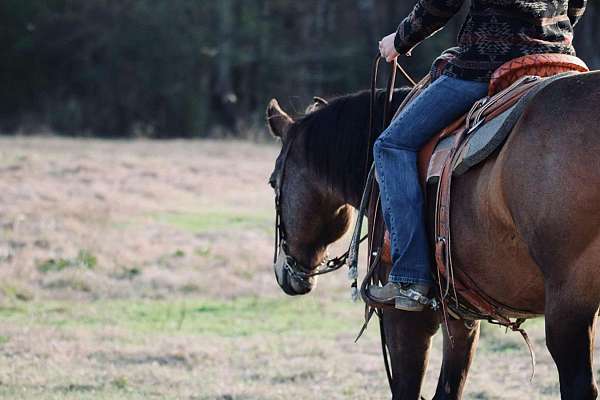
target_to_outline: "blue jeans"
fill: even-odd
[[[419,150],[435,135],[467,112],[477,100],[487,95],[488,83],[462,80],[446,76],[441,76],[403,110],[377,140],[374,146],[374,157],[381,196],[381,200],[384,219],[390,233],[393,266],[388,281],[399,283],[432,283],[431,256],[425,223],[423,195],[419,179],[417,162]]]

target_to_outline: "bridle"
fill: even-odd
[[[282,262],[282,267],[289,275],[289,276],[302,286],[307,289],[311,288],[310,278],[330,273],[338,270],[347,264],[347,260],[351,249],[349,249],[341,255],[331,259],[327,254],[324,259],[319,263],[311,267],[307,267],[297,260],[294,256],[290,254],[287,242],[287,233],[282,218],[282,195],[283,179],[285,175],[285,168],[289,154],[297,136],[293,135],[283,150],[280,167],[277,175],[275,179],[271,179],[270,183],[275,192],[275,224],[274,263]],[[367,236],[361,238],[361,242],[365,240]]]
[[[317,276],[327,274],[338,270],[347,264],[350,268],[349,277],[353,282],[353,298],[356,298],[356,254],[359,245],[368,238],[368,234],[360,238],[360,229],[356,230],[358,234],[351,242],[349,248],[341,255],[330,259],[328,255],[318,264],[311,267],[305,266],[290,254],[287,242],[287,233],[282,218],[282,191],[285,168],[289,154],[297,136],[295,133],[290,139],[283,151],[281,158],[281,163],[277,177],[269,181],[275,192],[275,232],[274,255],[273,261],[276,266],[279,261],[283,269],[300,285],[307,289],[311,287],[310,279]],[[371,144],[374,140],[376,132],[374,116],[375,112],[375,101],[376,79],[378,72],[378,68],[381,58],[378,54],[373,62],[371,82],[370,117],[369,130],[367,146],[368,152],[365,168],[366,173],[364,181],[369,182],[369,173],[371,169],[368,164],[371,152]],[[413,85],[417,85],[401,66],[394,62],[387,88],[387,98],[384,104],[384,123],[391,119],[391,105],[397,70]],[[364,204],[361,204],[358,218],[362,220]],[[358,226],[362,225],[362,221],[358,221]]]

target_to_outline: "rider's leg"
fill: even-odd
[[[403,296],[400,291],[413,289],[425,296],[432,282],[430,253],[425,224],[423,196],[419,181],[417,164],[418,152],[428,140],[468,111],[476,101],[486,95],[488,87],[487,83],[461,80],[443,75],[433,83],[403,110],[377,140],[374,146],[374,156],[381,195],[382,208],[385,221],[390,233],[393,267],[389,277],[389,283],[382,288],[372,287],[370,293],[375,300],[385,302],[395,299],[397,308],[417,311],[422,308],[418,303]]]

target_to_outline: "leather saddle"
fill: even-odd
[[[478,289],[476,284],[460,271],[460,266],[452,266],[450,234],[450,205],[452,176],[464,174],[500,149],[522,115],[526,107],[539,92],[554,81],[576,73],[589,72],[588,68],[584,62],[576,57],[567,55],[542,54],[522,57],[511,61],[500,67],[492,76],[488,96],[478,101],[469,112],[437,135],[422,149],[419,158],[419,168],[423,187],[429,200],[428,219],[432,228],[430,233],[437,271],[431,271],[438,277],[439,299],[449,314],[456,318],[489,320],[513,328],[518,325],[509,319],[531,317],[530,313],[507,308],[499,304]],[[431,83],[431,74],[417,85],[401,105],[398,112]],[[381,257],[381,263],[391,264],[389,235],[386,230]]]

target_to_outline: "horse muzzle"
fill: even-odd
[[[287,294],[291,296],[303,295],[309,293],[316,284],[316,276],[304,276],[307,274],[305,273],[297,271],[292,265],[297,265],[297,263],[281,248],[274,266],[274,270],[277,281],[282,290]]]

